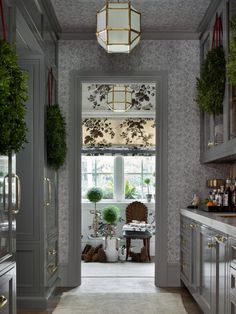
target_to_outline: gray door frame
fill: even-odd
[[[159,287],[168,286],[168,269],[167,265],[168,251],[167,241],[168,237],[168,182],[167,178],[168,170],[168,115],[167,86],[167,71],[149,72],[114,72],[110,73],[88,72],[84,72],[72,71],[70,78],[70,83],[71,91],[69,119],[70,123],[69,132],[69,199],[69,246],[68,281],[71,286],[77,286],[81,284],[81,152],[82,138],[81,134],[82,108],[82,83],[95,83],[138,82],[151,82],[156,83],[157,88],[156,99],[156,117],[158,117],[156,128],[156,172],[159,176],[156,176],[156,231],[155,254],[155,285]]]

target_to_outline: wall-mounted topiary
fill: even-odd
[[[207,53],[206,57],[201,66],[200,78],[197,78],[197,82],[196,86],[197,90],[197,94],[196,101],[202,110],[210,115],[218,115],[223,113],[223,104],[225,88],[226,63],[224,50],[222,44],[223,32],[221,15],[216,14],[215,23],[214,22],[212,41],[212,49]]]
[[[225,88],[225,80],[226,64],[224,51],[222,46],[214,48],[208,52],[206,58],[202,64],[200,78],[197,78],[197,94],[196,101],[201,109],[211,115],[220,115],[223,111],[223,103]]]
[[[27,75],[20,68],[17,63],[17,58],[14,47],[9,43],[4,40],[0,40],[0,154],[4,155],[8,155],[14,152],[19,152],[27,141],[26,136],[27,129],[25,121],[26,108],[24,103],[28,98]]]
[[[229,81],[232,85],[236,85],[236,15],[232,17],[230,28],[231,32],[229,55],[229,57],[227,67],[227,74]]]
[[[48,163],[52,168],[57,169],[62,166],[65,160],[66,156],[67,149],[66,142],[66,125],[65,118],[62,114],[60,110],[59,105],[55,104],[55,105],[47,107],[47,115],[46,128],[47,150],[47,159]]]

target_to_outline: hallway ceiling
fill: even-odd
[[[131,4],[139,11],[142,13],[142,32],[196,32],[198,27],[210,3],[210,0],[131,0]],[[51,0],[54,9],[63,33],[94,33],[96,30],[96,12],[104,6],[105,2],[104,0]]]

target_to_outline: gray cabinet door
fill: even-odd
[[[228,288],[227,290],[228,284],[229,273],[228,252],[228,238],[225,234],[221,234],[217,233],[213,237],[212,242],[213,246],[212,251],[213,252],[212,257],[212,269],[213,273],[212,280],[212,287],[213,309],[213,313],[219,314],[224,313],[228,313],[228,305],[229,301],[228,296]]]
[[[16,224],[15,215],[18,211],[19,191],[20,193],[19,184],[19,179],[15,172],[15,157],[0,156],[0,271],[8,266],[15,261],[15,242]],[[15,205],[17,200],[17,206]]]
[[[187,287],[191,289],[192,292],[197,290],[199,280],[198,279],[198,273],[199,273],[198,269],[199,265],[198,260],[199,238],[198,234],[199,234],[200,225],[194,221],[190,220],[185,217],[181,217],[181,278],[184,282]]]
[[[215,231],[211,229],[204,226],[201,226],[200,231],[200,257],[199,255],[200,261],[200,274],[199,291],[199,295],[204,313],[211,313],[213,300],[212,299],[212,282],[213,270],[212,259],[213,253],[214,243],[212,239],[215,233]]]
[[[16,279],[15,281],[16,275],[16,271],[15,266],[9,270],[5,273],[1,274],[0,272],[0,313],[3,314],[15,314],[16,312]]]
[[[0,263],[4,260],[11,255],[10,248],[10,230],[9,226],[10,226],[8,210],[8,203],[9,205],[8,198],[9,196],[8,191],[9,193],[8,184],[9,173],[8,164],[8,157],[6,156],[0,156]],[[0,271],[1,269],[1,263],[0,265]]]

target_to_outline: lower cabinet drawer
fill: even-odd
[[[236,314],[236,304],[234,300],[230,299],[230,314]]]
[[[3,314],[15,314],[16,312],[16,279],[15,281],[16,275],[16,271],[15,267],[13,267],[7,272],[0,276],[0,313]]]

